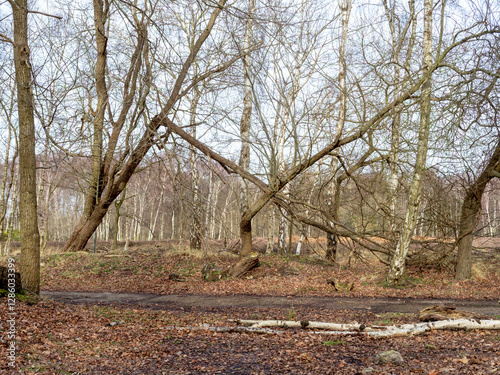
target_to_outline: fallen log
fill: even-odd
[[[186,327],[176,326],[166,327],[164,328],[168,330],[193,331],[208,331],[220,333],[227,333],[242,332],[247,333],[270,334],[280,334],[285,332],[283,331],[279,331],[267,328],[241,327],[226,327],[204,326],[199,327],[191,326]]]
[[[319,329],[343,331],[359,331],[380,329],[384,326],[377,326],[367,327],[366,325],[357,323],[351,324],[343,324],[323,322],[305,321],[294,321],[272,320],[255,320],[233,319],[229,321],[249,326],[256,328],[269,327],[296,328],[304,328]]]
[[[229,276],[236,277],[241,277],[243,276],[253,269],[259,266],[260,262],[259,261],[257,252],[253,252],[248,256],[241,258],[228,272]]]
[[[424,322],[435,321],[447,320],[460,319],[490,319],[490,317],[472,312],[457,310],[455,305],[448,305],[440,304],[423,309],[419,313],[419,320]]]
[[[236,319],[231,321],[240,324],[248,325],[252,328],[277,327],[327,329],[331,331],[326,331],[314,332],[320,334],[332,334],[347,335],[362,334],[377,338],[405,336],[412,336],[435,330],[458,329],[469,330],[473,329],[494,330],[500,330],[500,320],[484,320],[468,319],[444,320],[432,322],[387,326],[367,326],[363,324],[344,324],[304,321],[306,322],[271,320],[240,320]]]

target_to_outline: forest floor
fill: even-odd
[[[282,329],[278,335],[235,332],[221,333],[209,331],[207,327],[236,327],[229,319],[269,319],[388,325],[418,322],[419,309],[438,302],[454,303],[459,309],[479,312],[500,320],[500,255],[496,247],[489,249],[487,258],[476,258],[473,279],[454,283],[452,270],[410,266],[403,287],[389,288],[383,282],[386,266],[367,256],[353,257],[349,265],[331,266],[316,256],[260,255],[261,265],[242,279],[229,278],[214,282],[203,281],[200,271],[204,264],[212,263],[224,269],[236,261],[236,256],[227,252],[193,252],[181,247],[167,249],[158,244],[143,244],[125,252],[45,254],[42,259],[42,296],[37,302],[29,298],[17,302],[10,311],[6,298],[0,299],[0,316],[7,317],[11,311],[15,311],[17,353],[15,369],[9,367],[7,359],[8,340],[7,319],[0,320],[0,334],[3,357],[0,361],[0,373],[25,374],[421,374],[500,374],[500,331],[432,331],[418,336],[377,339],[361,335],[332,335],[309,329]],[[375,355],[383,350],[398,350],[405,361],[402,365],[376,363]],[[334,278],[342,291],[337,291],[325,281]],[[183,278],[182,282],[170,280],[172,272]],[[350,292],[347,287],[352,283],[354,287]]]

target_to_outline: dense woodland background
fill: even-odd
[[[2,162],[0,196],[0,222],[4,255],[22,230],[20,210],[23,165],[19,163],[21,114],[27,107],[18,105],[20,86],[31,90],[35,136],[37,216],[42,252],[48,241],[67,241],[66,250],[81,250],[95,232],[96,239],[112,241],[172,239],[190,239],[192,247],[202,247],[207,239],[231,240],[242,236],[242,254],[249,235],[269,238],[268,251],[288,252],[290,239],[327,236],[326,257],[335,262],[337,246],[349,238],[390,259],[406,258],[405,239],[412,240],[412,252],[430,248],[454,260],[464,237],[499,235],[500,197],[496,177],[500,176],[500,146],[498,129],[499,5],[496,1],[324,1],[320,0],[170,1],[57,1],[29,3],[13,0],[0,5],[0,110]],[[24,9],[29,47],[26,60],[13,53],[16,43],[15,12]],[[15,62],[31,69],[31,81],[23,84],[16,76]],[[459,276],[470,277],[470,266]]]

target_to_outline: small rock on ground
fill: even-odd
[[[404,362],[403,358],[399,352],[392,350],[388,350],[390,351],[384,351],[377,354],[376,359],[376,363],[379,364],[393,363],[395,364],[402,365]]]

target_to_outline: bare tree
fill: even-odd
[[[165,125],[167,117],[180,97],[184,96],[187,92],[181,92],[186,77],[195,60],[198,53],[211,32],[219,15],[224,8],[226,0],[221,0],[213,9],[210,17],[201,33],[197,37],[189,54],[184,61],[166,102],[159,113],[149,121],[139,141],[133,150],[128,149],[118,161],[113,160],[118,139],[136,94],[136,85],[141,67],[141,56],[143,56],[147,70],[149,54],[147,52],[147,31],[148,19],[146,11],[142,13],[141,19],[135,18],[135,23],[137,27],[137,40],[135,53],[131,61],[129,70],[126,77],[123,94],[124,102],[119,118],[114,124],[103,162],[102,184],[98,202],[94,206],[90,216],[82,218],[65,246],[65,251],[72,251],[82,249],[101,222],[111,204],[123,190],[138,166],[151,148],[156,143],[157,133],[160,128]],[[144,95],[138,103],[138,110],[143,105],[145,98]],[[164,138],[168,137],[168,131]]]
[[[425,80],[422,85],[421,93],[420,122],[418,137],[417,152],[414,172],[410,189],[408,206],[402,232],[395,251],[392,258],[390,267],[387,276],[387,283],[391,285],[399,283],[404,272],[406,259],[416,224],[422,189],[422,181],[426,165],[427,153],[429,136],[431,109],[432,65],[433,65],[432,48],[433,0],[424,0],[424,27],[423,50],[423,75]]]
[[[38,295],[40,284],[40,237],[38,227],[36,177],[35,130],[32,89],[33,79],[30,57],[30,50],[28,40],[28,5],[27,0],[9,0],[12,8],[14,24],[14,57],[17,88],[17,97],[19,128],[19,165],[20,187],[20,215],[21,237],[21,258],[20,271],[24,288]]]

